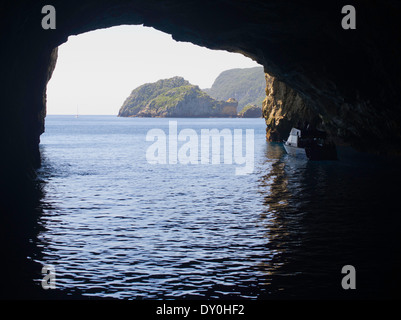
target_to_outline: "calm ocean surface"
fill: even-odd
[[[46,131],[41,138],[42,167],[38,176],[43,182],[44,197],[41,201],[40,231],[33,241],[36,249],[30,258],[38,264],[55,266],[57,290],[68,295],[79,294],[87,296],[126,299],[250,299],[328,297],[388,297],[395,293],[400,270],[400,208],[398,204],[400,171],[397,166],[376,157],[359,154],[347,148],[339,148],[339,161],[314,162],[288,157],[280,143],[268,143],[265,139],[265,124],[263,119],[188,119],[120,118],[113,116],[46,116]],[[199,133],[201,129],[254,129],[254,171],[247,175],[235,175],[236,164],[148,164],[145,151],[153,143],[145,140],[148,129],[159,128],[167,133],[170,120],[178,121],[178,131],[188,127]],[[344,290],[341,286],[343,265],[354,265],[357,276],[357,290]]]

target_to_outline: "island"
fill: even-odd
[[[123,104],[118,113],[118,117],[237,117],[237,112],[238,102],[231,98],[225,101],[215,100],[197,86],[193,85],[183,78],[178,76],[168,79],[160,80],[154,83],[148,83],[140,86],[132,91]]]

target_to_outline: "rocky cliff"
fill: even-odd
[[[219,101],[215,100],[201,90],[198,86],[192,85],[187,81],[181,77],[174,77],[169,79],[160,80],[154,83],[145,84],[133,90],[129,97],[125,101],[119,112],[118,116],[125,117],[236,117],[238,103],[233,98],[226,101]]]
[[[249,118],[258,118],[262,117],[262,108],[256,105],[250,105],[250,104],[246,106],[238,113],[238,117]]]
[[[216,100],[226,100],[230,98],[235,98],[238,102],[238,109],[239,113],[247,104],[256,105],[261,107],[265,96],[265,84],[263,67],[255,67],[251,68],[239,68],[227,70],[221,73],[215,80],[211,88],[203,90]]]
[[[266,85],[266,97],[263,102],[262,112],[266,122],[266,136],[269,141],[278,141],[280,142],[287,138],[292,127],[301,127],[308,123],[325,131],[324,124],[320,119],[318,111],[313,109],[300,94],[276,78],[265,73]]]

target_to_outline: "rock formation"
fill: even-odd
[[[238,113],[238,117],[249,118],[258,118],[262,117],[262,108],[258,106],[254,105],[247,105]]]
[[[287,138],[292,127],[303,127],[306,123],[322,129],[322,123],[319,117],[318,113],[314,112],[312,108],[301,95],[282,82],[273,77],[266,74],[266,97],[263,103],[263,115],[266,121],[266,136],[269,141],[282,141]]]
[[[181,77],[173,77],[175,78],[160,80],[154,83],[145,84],[135,89],[125,101],[119,112],[119,116],[124,117],[236,117],[236,113],[238,103],[233,98],[225,102],[215,100],[202,91],[198,86],[192,85],[187,81]]]
[[[261,107],[265,96],[265,84],[263,67],[255,67],[251,68],[239,68],[223,71],[215,80],[211,88],[209,89],[202,89],[213,98],[219,100],[226,100],[230,98],[235,98],[238,102],[238,109],[239,113],[247,104],[256,105]]]

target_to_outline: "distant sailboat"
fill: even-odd
[[[76,118],[78,118],[79,117],[78,112],[78,105],[77,107],[77,111],[75,117]]]

